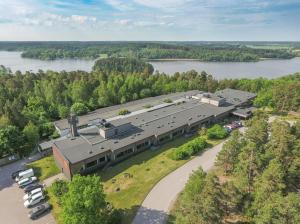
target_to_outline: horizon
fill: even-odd
[[[296,0],[281,0],[277,1],[265,0],[234,1],[224,0],[217,1],[209,0],[130,0],[125,1],[117,0],[57,0],[53,1],[47,0],[12,0],[8,2],[0,0],[0,29],[4,31],[0,33],[0,41],[80,41],[84,42],[91,41],[121,41],[138,42],[170,41],[183,42],[187,41],[200,42],[274,42],[298,42],[300,34],[298,21],[300,21],[300,2]]]

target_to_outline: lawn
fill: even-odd
[[[48,156],[41,159],[33,162],[27,165],[27,167],[33,168],[35,171],[36,176],[38,177],[40,181],[42,181],[46,179],[59,173],[60,173],[60,170],[55,163],[53,155],[49,156]]]
[[[171,142],[167,143],[156,150],[148,150],[130,158],[103,171],[99,172],[104,184],[104,190],[107,195],[107,199],[117,208],[122,210],[123,214],[123,224],[130,224],[139,206],[156,183],[165,176],[191,159],[175,161],[169,158],[169,156],[173,148],[177,147],[198,136],[188,138],[182,137],[174,140]],[[209,145],[214,145],[219,143],[223,140],[212,141],[208,140]]]

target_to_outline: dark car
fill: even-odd
[[[43,188],[43,185],[36,183],[32,183],[34,184],[31,184],[25,187],[24,190],[25,193],[31,192],[33,190],[39,188]]]
[[[51,210],[51,206],[50,204],[46,202],[46,203],[39,205],[34,208],[28,213],[28,217],[33,220],[38,218],[39,217],[43,214]]]
[[[15,179],[18,175],[19,173],[26,170],[27,169],[21,169],[19,170],[18,170],[12,173],[11,176],[11,177],[14,181]]]

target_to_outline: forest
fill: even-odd
[[[195,59],[203,61],[236,62],[258,61],[263,58],[274,58],[289,59],[295,57],[296,53],[289,48],[278,49],[266,48],[258,48],[248,47],[247,42],[163,42],[0,42],[0,50],[17,51],[22,51],[22,57],[39,59],[44,60],[50,60],[66,58],[77,58],[96,59],[100,57],[130,57],[149,60],[154,59]]]
[[[153,74],[153,67],[149,64],[137,59],[127,59],[113,58],[97,61],[92,72],[77,71],[69,72],[40,71],[36,73],[30,72],[22,73],[18,71],[13,74],[6,68],[0,65],[0,156],[15,154],[26,155],[40,140],[58,137],[52,122],[55,120],[68,117],[70,110],[80,115],[95,109],[122,103],[147,97],[181,91],[196,89],[211,92],[229,87],[254,92],[258,94],[255,104],[259,107],[268,107],[276,111],[283,112],[292,110],[299,111],[300,97],[300,73],[286,76],[276,79],[231,79],[217,80],[211,75],[204,72],[199,73],[193,70],[185,73],[176,73],[172,76],[157,72]]]
[[[300,181],[300,123],[299,121],[292,126],[287,122],[278,120],[268,124],[268,116],[260,112],[247,122],[247,128],[244,134],[238,131],[234,131],[228,141],[224,143],[222,150],[218,155],[216,163],[217,168],[211,172],[207,173],[200,169],[191,176],[183,192],[179,197],[171,217],[168,223],[189,224],[199,224],[212,223],[216,224],[227,223],[238,223],[249,224],[253,223],[262,224],[293,224],[300,223],[300,199],[299,195]]]

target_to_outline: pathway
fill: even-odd
[[[171,173],[157,183],[147,196],[143,202],[136,215],[133,221],[133,224],[162,224],[166,222],[171,207],[176,199],[178,194],[182,191],[189,178],[192,173],[200,167],[205,171],[207,171],[213,167],[215,159],[218,154],[222,148],[224,142],[222,142],[193,159]]]

